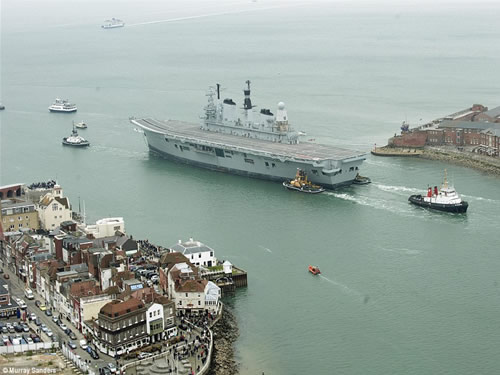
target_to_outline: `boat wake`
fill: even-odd
[[[421,250],[403,248],[399,248],[395,249],[391,248],[380,247],[379,249],[383,251],[395,253],[405,255],[417,255],[421,254]]]
[[[260,248],[270,253],[273,253],[272,250],[266,247],[259,245],[259,249]]]
[[[480,197],[476,196],[472,196],[463,194],[460,195],[463,197],[469,199],[475,200],[488,202],[493,203],[500,203],[500,201],[498,200],[493,199],[489,198]]]
[[[330,279],[321,274],[318,275],[324,280],[338,287],[342,292],[346,294],[353,295],[361,297],[362,295],[361,293],[353,289],[352,289],[345,285],[336,281]]]
[[[204,18],[216,16],[220,16],[232,14],[236,14],[271,9],[281,8],[284,6],[269,6],[271,7],[266,7],[250,9],[240,10],[221,12],[211,13],[199,15],[188,16],[182,17],[172,18],[161,20],[150,21],[142,22],[131,24],[126,25],[127,27],[147,25],[162,23],[175,22],[194,19]]]
[[[374,186],[383,191],[401,193],[401,195],[409,193],[417,194],[422,192],[422,189],[419,190],[419,189],[402,186],[396,186],[380,184],[374,184]]]

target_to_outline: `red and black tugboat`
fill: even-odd
[[[468,202],[462,200],[460,196],[453,187],[448,185],[447,178],[445,169],[444,181],[439,191],[437,186],[429,187],[426,196],[418,195],[412,195],[408,198],[411,203],[422,207],[429,208],[441,211],[457,213],[466,213],[468,206]]]

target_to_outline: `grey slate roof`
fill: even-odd
[[[488,122],[479,121],[475,122],[467,121],[454,121],[444,120],[437,126],[440,128],[452,128],[471,129],[475,129],[484,130],[490,128],[500,128],[500,124]]]
[[[499,116],[500,116],[500,106],[493,108],[483,113],[490,117],[495,118]]]
[[[204,244],[198,241],[189,241],[182,243],[178,243],[170,247],[173,251],[179,252],[185,255],[187,254],[191,254],[203,252],[209,252],[214,250],[210,248]]]

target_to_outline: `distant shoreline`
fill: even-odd
[[[418,148],[414,149],[407,147],[389,147],[386,146],[377,148],[371,153],[377,156],[394,157],[418,157],[423,159],[445,161],[454,164],[479,170],[496,175],[500,175],[500,158],[495,158],[473,153],[468,151],[460,151],[454,147],[438,147],[426,146],[423,148]]]

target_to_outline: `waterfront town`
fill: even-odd
[[[69,199],[55,180],[28,185],[14,184],[0,187],[0,328],[2,336],[0,355],[51,349],[56,349],[76,373],[103,374],[141,374],[148,373],[204,374],[209,372],[214,349],[213,327],[223,318],[222,296],[233,293],[236,288],[248,285],[246,272],[225,261],[218,260],[212,248],[192,238],[177,241],[167,248],[151,243],[147,240],[137,240],[126,233],[124,219],[120,217],[104,218],[88,225],[82,212],[73,212]]]
[[[470,107],[411,129],[409,125],[405,121],[401,127],[401,134],[390,138],[388,142],[388,146],[394,148],[422,148],[426,146],[449,146],[454,147],[461,151],[498,158],[500,154],[500,106],[490,109],[480,104],[475,104]]]

